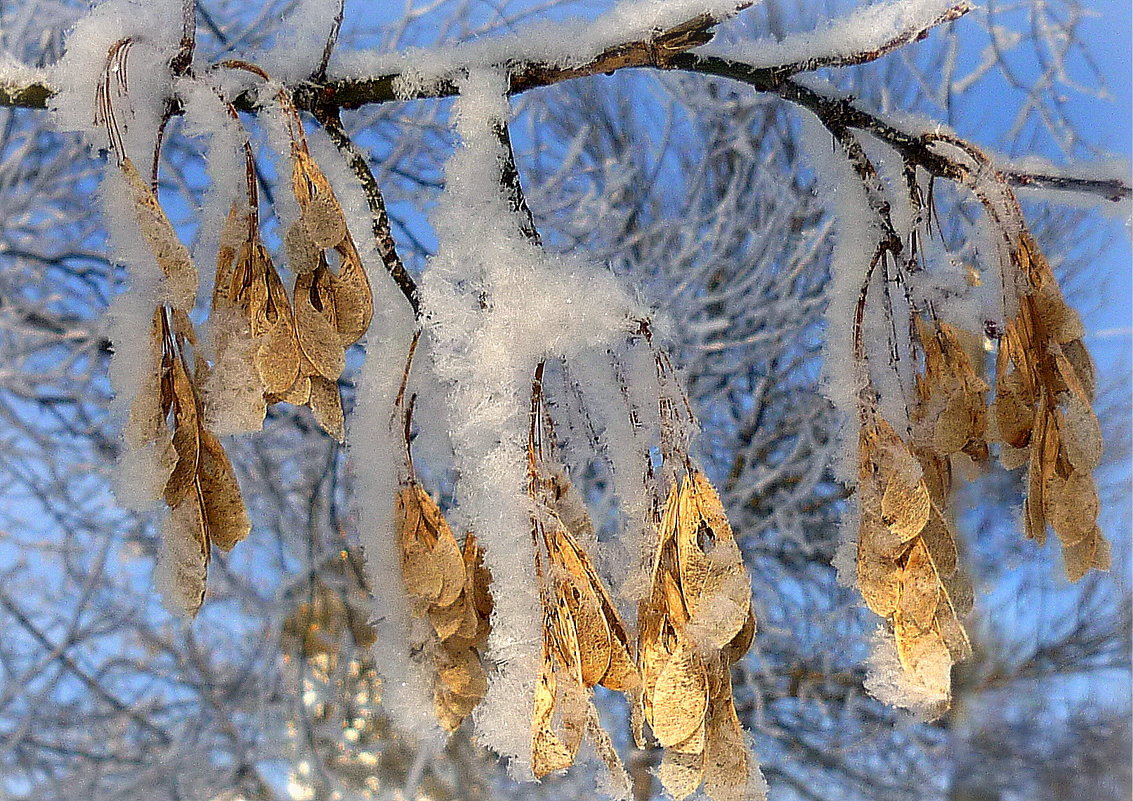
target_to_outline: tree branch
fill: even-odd
[[[904,31],[877,47],[856,53],[814,57],[791,63],[756,68],[737,59],[695,54],[691,50],[710,41],[716,20],[702,14],[656,34],[649,39],[610,47],[586,65],[566,68],[539,62],[518,61],[507,65],[510,77],[509,93],[513,95],[577,78],[606,74],[631,67],[683,71],[740,81],[761,92],[770,93],[815,112],[826,124],[865,130],[898,150],[905,159],[922,167],[935,176],[963,181],[967,167],[933,151],[923,136],[900,129],[868,111],[855,106],[852,99],[827,96],[792,79],[798,73],[824,67],[857,65],[876,60],[910,43],[924,38],[933,27],[958,19],[973,7],[967,0],[961,0],[928,23]],[[290,88],[297,107],[323,117],[338,109],[353,109],[370,104],[455,95],[458,89],[452,80],[442,80],[414,95],[400,95],[394,90],[400,73],[361,79],[334,79],[323,82],[304,82]],[[1096,195],[1115,203],[1133,195],[1130,185],[1120,178],[1104,179],[1049,174],[1037,171],[1005,170],[1001,174],[1014,186],[1037,187]],[[45,108],[56,90],[43,80],[19,86],[0,86],[0,106]],[[233,102],[240,111],[257,111],[255,99],[244,94]]]

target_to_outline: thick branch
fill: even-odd
[[[758,68],[731,58],[698,55],[689,51],[710,41],[715,20],[703,14],[664,31],[645,41],[631,42],[609,48],[585,66],[567,68],[536,62],[508,63],[511,95],[577,78],[611,73],[621,69],[639,67],[692,72],[740,81],[759,91],[772,93],[811,110],[829,125],[865,130],[898,150],[907,159],[937,176],[952,180],[964,180],[966,167],[932,150],[923,136],[900,129],[854,104],[851,99],[828,97],[792,79],[798,73],[823,67],[852,65],[870,62],[923,37],[935,26],[955,20],[971,9],[968,0],[961,0],[925,25],[903,32],[879,46],[863,52],[809,58],[803,61]],[[337,79],[319,83],[305,82],[291,88],[297,107],[323,117],[337,109],[351,109],[371,104],[410,99],[395,92],[398,73],[363,79]],[[1001,172],[1012,186],[1038,187],[1097,195],[1113,202],[1131,197],[1131,186],[1120,178],[1102,179],[1047,174],[1036,171],[1005,170]],[[0,86],[0,105],[45,109],[56,89],[38,80],[23,86]],[[444,79],[412,98],[453,96],[457,91],[454,81]],[[252,96],[241,96],[234,103],[242,111],[256,111]]]

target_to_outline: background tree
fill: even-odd
[[[874,617],[832,568],[846,493],[831,471],[836,415],[818,387],[835,239],[831,200],[814,173],[814,131],[805,132],[800,107],[816,112],[831,133],[846,124],[884,140],[928,117],[1009,158],[1040,155],[1064,164],[1097,159],[1100,141],[1080,109],[1102,109],[1100,76],[1086,46],[1084,9],[1069,1],[966,10],[916,43],[917,29],[887,48],[860,47],[863,20],[812,41],[817,62],[761,61],[779,43],[853,11],[849,4],[765,1],[716,28],[715,47],[735,44],[757,68],[629,48],[614,60],[569,73],[531,61],[510,129],[526,199],[546,248],[609,263],[648,299],[702,425],[696,454],[720,489],[753,581],[760,630],[751,653],[732,671],[742,721],[754,732],[764,773],[778,798],[1079,798],[1122,798],[1128,787],[1128,353],[1110,354],[1101,374],[1098,405],[1107,433],[1105,524],[1118,567],[1070,587],[1057,577],[1056,557],[1020,540],[1010,510],[1021,502],[1019,475],[992,468],[965,491],[960,529],[980,596],[970,624],[976,655],[956,672],[954,708],[935,723],[920,722],[869,697],[862,684]],[[78,4],[28,1],[3,13],[4,47],[13,62],[0,75],[4,268],[0,273],[0,411],[3,415],[0,612],[7,635],[0,644],[0,785],[12,798],[312,798],[590,796],[594,779],[587,764],[537,785],[513,785],[463,727],[438,751],[401,737],[383,716],[370,648],[359,523],[343,452],[299,407],[272,406],[263,433],[227,442],[254,523],[253,535],[229,555],[213,557],[207,601],[191,626],[163,612],[150,581],[158,534],[152,519],[119,509],[112,496],[120,423],[110,413],[106,311],[124,276],[106,257],[104,222],[93,212],[101,167],[80,137],[54,131],[46,103],[63,35],[86,11]],[[395,100],[388,81],[351,81],[350,53],[513,35],[518,54],[529,26],[595,10],[567,3],[425,4],[398,11],[348,5],[326,80],[318,71],[336,6],[310,0],[249,5],[211,0],[198,4],[194,59],[199,68],[239,55],[291,85],[305,112],[341,100],[343,128],[366,158],[388,208],[392,237],[410,278],[419,277],[438,245],[429,221],[454,141],[447,99]],[[1128,188],[1093,171],[998,160],[1015,183],[1043,190],[1024,195],[1028,223],[1080,306],[1099,304],[1098,260],[1114,230],[1096,211],[1064,200],[1128,198]],[[162,146],[160,198],[201,265],[213,264],[214,237],[196,215],[210,188],[200,137],[175,115]],[[934,217],[949,258],[980,267],[988,257],[973,202],[943,180],[936,185]],[[615,486],[600,461],[578,457],[576,474],[604,540],[617,538]],[[444,436],[423,428],[417,444],[420,465],[445,499],[454,491]],[[659,756],[647,750],[628,757],[638,799],[660,792],[647,771]],[[278,191],[278,164],[257,160],[262,194]],[[621,719],[621,702],[611,694],[600,697],[611,722]],[[267,243],[279,246],[278,221],[265,217]],[[268,135],[252,114],[245,115],[257,143]],[[1093,331],[1115,319],[1105,312],[1089,318]],[[627,729],[617,743],[630,755]]]

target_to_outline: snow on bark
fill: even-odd
[[[789,64],[805,64],[818,61],[851,59],[855,56],[878,51],[895,41],[911,40],[956,8],[971,8],[964,0],[893,0],[857,9],[843,17],[829,20],[814,30],[791,34],[780,40],[758,39],[740,44],[710,44],[697,49],[697,54],[738,60],[755,67],[770,67]]]
[[[746,4],[740,0],[622,0],[607,12],[592,20],[574,19],[528,25],[519,32],[445,47],[408,49],[396,52],[359,50],[335,58],[332,63],[334,74],[344,77],[364,77],[392,73],[399,73],[396,89],[406,95],[427,93],[443,79],[452,78],[462,70],[497,66],[517,62],[532,62],[562,68],[583,66],[610,48],[629,42],[650,41],[663,31],[703,14],[718,21],[729,17]]]

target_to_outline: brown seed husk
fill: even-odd
[[[289,225],[284,236],[284,244],[287,261],[292,272],[296,274],[311,272],[318,267],[323,256],[322,249],[313,242],[301,220],[297,219]]]
[[[219,440],[206,429],[201,429],[198,474],[201,490],[205,519],[210,541],[227,552],[250,533],[251,525],[232,466]]]
[[[653,715],[650,721],[654,734],[662,746],[670,746],[687,739],[703,726],[708,704],[708,689],[704,663],[693,648],[681,642],[657,677],[652,696]]]
[[[195,497],[187,499],[171,509],[162,530],[161,551],[156,572],[165,578],[160,581],[166,603],[176,610],[190,617],[195,616],[203,603],[209,554],[209,545],[200,503]]]
[[[667,749],[663,755],[658,771],[658,775],[665,790],[676,800],[680,801],[695,792],[703,781],[706,768],[706,760],[705,753],[695,754],[683,754]]]
[[[197,272],[187,249],[180,241],[151,187],[141,176],[129,158],[123,158],[120,165],[130,191],[135,213],[135,219],[143,238],[149,247],[164,276],[164,299],[173,307],[188,312],[195,304],[198,285]]]
[[[331,381],[336,381],[341,375],[345,366],[344,350],[332,320],[327,317],[334,312],[328,304],[329,300],[316,286],[315,279],[321,271],[297,275],[294,290],[294,313],[298,343],[303,354],[317,374]],[[317,299],[319,306],[314,305]]]
[[[319,375],[310,376],[310,395],[308,403],[315,420],[324,431],[339,443],[345,443],[345,427],[344,414],[338,387],[336,381],[329,380]]]

